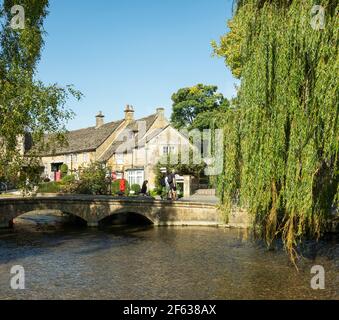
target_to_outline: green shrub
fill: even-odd
[[[159,195],[159,192],[157,188],[150,190],[150,192],[149,192],[151,197],[155,197]]]
[[[106,180],[106,169],[101,163],[95,162],[89,166],[84,169],[83,170],[80,176],[80,182],[76,183],[79,189],[77,192],[87,194],[107,194],[107,188],[108,186]]]
[[[160,191],[160,195],[162,199],[167,199],[168,197],[168,191],[166,187],[161,187]]]
[[[153,193],[154,191],[157,195],[161,196],[163,190],[163,186],[159,185],[157,186],[153,189]]]
[[[62,191],[63,193],[78,194],[94,194],[92,189],[90,185],[89,185],[87,181],[76,181],[76,180],[72,182],[64,185],[62,187]]]
[[[112,195],[116,195],[120,193],[120,180],[122,179],[119,179],[112,182],[112,184],[111,191]],[[129,184],[127,180],[125,180],[125,195],[128,196],[130,191],[130,187]]]
[[[178,198],[182,198],[183,196],[183,192],[184,192],[183,188],[183,184],[181,183],[177,183],[177,194]]]
[[[84,194],[95,194],[102,195],[107,194],[108,186],[109,185],[106,180],[106,169],[101,163],[95,162],[83,169],[81,173],[78,181],[73,178],[69,178],[65,177],[66,182],[63,187],[63,192],[67,193]]]
[[[112,195],[115,195],[119,193],[120,189],[120,180],[116,180],[112,182],[111,187],[111,191]]]
[[[67,164],[62,164],[60,168],[60,170],[62,177],[66,176],[68,173],[68,168]]]
[[[46,183],[42,183],[39,187],[37,191],[39,193],[59,193],[61,190],[61,184],[58,182],[48,182]]]
[[[131,187],[131,191],[134,191],[134,194],[138,195],[140,193],[141,189],[140,185],[138,184],[133,184]]]
[[[72,183],[76,180],[74,175],[67,175],[63,177],[61,181],[63,185],[64,184],[67,184]]]
[[[127,197],[130,193],[130,189],[131,191],[130,187],[131,188],[127,180],[126,180],[125,184],[126,182],[125,186],[126,185],[125,195],[127,195]]]

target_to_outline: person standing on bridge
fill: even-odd
[[[148,195],[147,190],[148,179],[147,181],[146,179],[143,183],[140,193],[141,195],[146,196]]]
[[[175,170],[173,169],[167,176],[167,182],[169,186],[170,194],[170,199],[173,200],[177,200],[177,190],[176,185]]]
[[[126,180],[124,179],[124,175],[122,175],[122,177],[119,182],[119,189],[121,194],[124,195],[125,195],[126,187]]]

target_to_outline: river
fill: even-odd
[[[11,230],[0,230],[0,299],[338,299],[339,242],[336,236],[325,242],[308,242],[303,250],[303,258],[298,262],[299,271],[290,263],[286,255],[279,245],[277,249],[269,251],[262,244],[252,241],[246,231],[238,229],[195,227],[116,226],[102,229],[76,228],[71,227],[44,229],[38,228],[15,228]],[[10,270],[13,265],[22,265],[25,270],[25,290],[10,289]],[[311,267],[319,264],[325,268],[325,290],[315,290],[311,288]]]

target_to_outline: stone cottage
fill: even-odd
[[[56,180],[56,173],[59,171],[62,164],[66,164],[71,172],[77,172],[92,162],[97,161],[101,162],[112,168],[112,174],[117,178],[123,177],[131,184],[137,184],[141,185],[144,180],[149,180],[149,188],[155,188],[155,181],[154,167],[160,159],[169,154],[176,154],[191,147],[190,143],[187,137],[174,128],[165,117],[163,108],[157,108],[155,113],[146,117],[136,120],[134,116],[133,106],[127,105],[125,109],[125,115],[124,119],[106,123],[104,115],[100,112],[96,116],[96,121],[94,126],[88,128],[71,131],[66,134],[67,144],[64,146],[56,146],[41,156],[42,165],[44,169],[44,175],[52,180]]]

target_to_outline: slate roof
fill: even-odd
[[[85,152],[89,151],[93,151],[97,149],[119,126],[123,121],[123,120],[107,123],[98,128],[92,127],[67,132],[65,136],[66,138],[67,144],[62,146],[58,145],[52,147],[50,152],[44,154],[44,156],[53,155],[60,155],[64,154]],[[48,142],[49,136],[45,136],[45,141]]]
[[[67,132],[65,136],[67,144],[63,145],[56,145],[50,148],[50,151],[43,154],[42,156],[50,156],[84,152],[95,151],[99,146],[103,144],[106,139],[122,124],[124,120],[121,120],[113,122],[107,123],[98,128],[92,127]],[[146,132],[148,131],[156,119],[157,114],[152,114],[150,116],[136,120],[129,124],[127,128],[131,130],[137,128],[137,121],[146,121]],[[114,153],[118,146],[124,142],[122,141],[115,141],[99,160],[103,161],[107,161]],[[45,136],[45,142],[48,142],[49,136]]]

